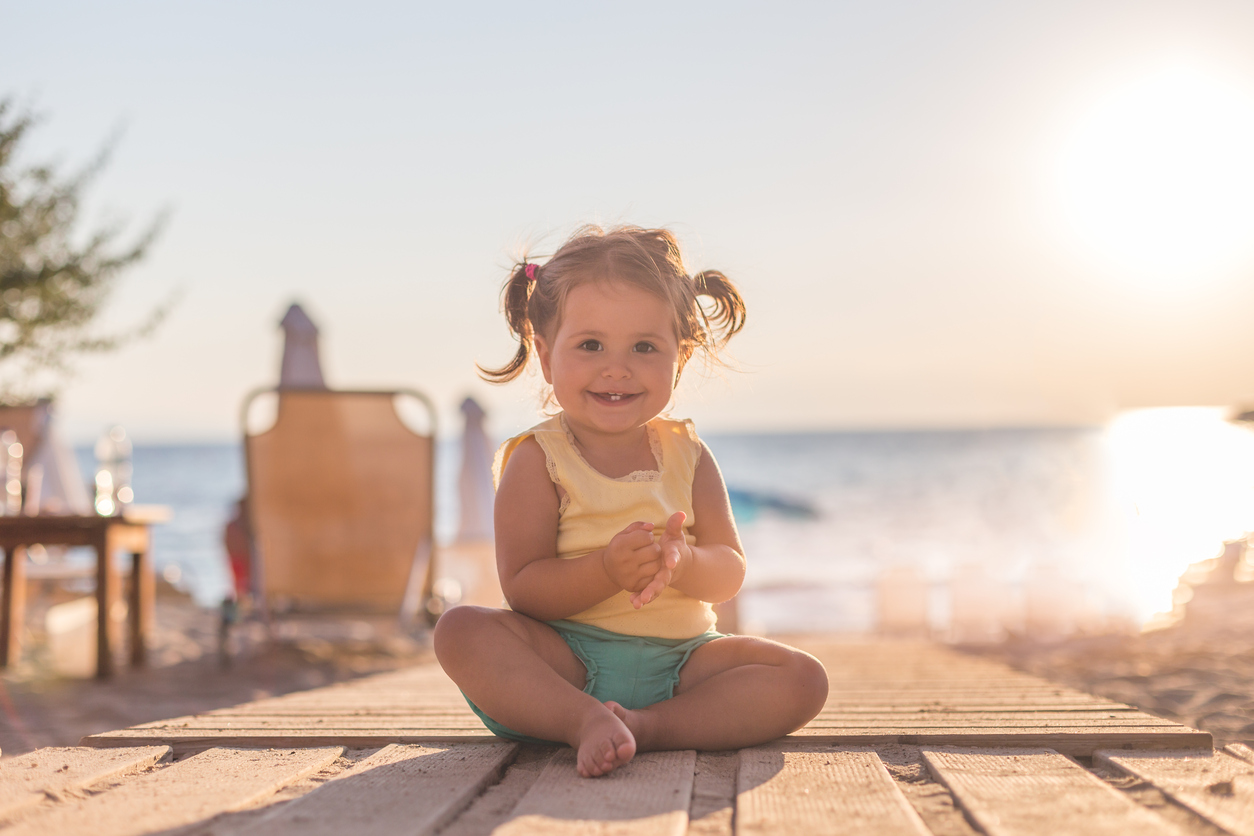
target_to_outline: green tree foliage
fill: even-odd
[[[155,309],[141,324],[121,334],[98,334],[91,328],[116,282],[118,275],[145,255],[161,227],[160,218],[129,243],[118,243],[122,230],[112,226],[81,233],[79,219],[84,190],[102,169],[108,155],[103,154],[81,171],[64,177],[52,165],[22,165],[17,155],[35,120],[28,112],[18,112],[11,100],[0,99],[0,402],[15,402],[49,394],[48,387],[66,376],[73,355],[107,351],[150,332],[164,315],[164,308]]]

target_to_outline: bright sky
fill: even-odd
[[[1122,407],[1230,403],[1254,396],[1254,165],[1254,5],[1247,2],[995,2],[526,4],[35,2],[0,1],[0,95],[13,95],[45,117],[27,147],[32,159],[87,160],[119,126],[125,128],[111,165],[93,193],[92,218],[130,217],[134,230],[167,205],[174,216],[148,260],[124,278],[106,320],[118,327],[177,290],[182,301],[152,340],[82,363],[60,398],[61,423],[78,439],[121,421],[137,440],[231,438],[244,393],[276,379],[280,346],[277,319],[298,298],[323,329],[323,364],[332,386],[412,385],[429,391],[451,422],[460,397],[473,392],[494,415],[499,436],[531,422],[534,402],[528,385],[494,388],[475,380],[473,362],[502,363],[512,351],[496,299],[511,255],[524,241],[547,253],[578,223],[627,221],[676,229],[694,268],[720,267],[743,287],[750,327],[731,344],[738,369],[682,391],[677,409],[708,429],[1016,425],[1104,421]]]

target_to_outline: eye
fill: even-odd
[[[638,353],[653,353],[657,351],[657,349],[652,343],[644,341],[636,343],[632,350]]]
[[[600,351],[602,347],[601,343],[597,340],[593,339],[589,339],[580,343],[578,347],[583,350],[590,351]]]

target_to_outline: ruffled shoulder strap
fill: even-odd
[[[677,471],[690,483],[699,463],[703,448],[692,421],[688,419],[671,420],[658,418],[654,420],[651,425],[656,431],[663,460],[662,466],[667,471]]]
[[[517,447],[529,437],[535,436],[545,451],[548,469],[552,478],[554,469],[548,443],[555,433],[560,436],[565,436],[558,416],[547,420],[508,440],[502,444],[496,453],[493,465],[493,478],[495,487],[499,487],[500,480],[509,458]]]

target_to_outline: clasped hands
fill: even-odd
[[[630,602],[637,609],[657,598],[661,591],[671,583],[682,564],[691,559],[692,551],[685,538],[682,527],[687,515],[681,511],[673,514],[667,521],[664,531],[658,540],[654,541],[655,524],[647,522],[634,522],[612,538],[602,555],[604,569],[611,580],[621,588],[631,593]]]

